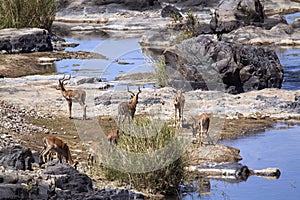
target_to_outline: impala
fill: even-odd
[[[199,115],[196,127],[199,129],[200,129],[200,142],[199,142],[201,146],[203,143],[203,135],[205,134],[206,136],[209,140],[208,144],[214,144],[208,133],[210,122],[210,118],[208,114],[204,113]]]
[[[62,158],[63,156],[68,164],[68,161],[70,165],[76,168],[76,165],[79,163],[73,161],[71,155],[68,145],[65,143],[59,138],[58,137],[49,135],[50,136],[45,136],[43,139],[44,148],[42,152],[41,153],[41,158],[43,162],[46,162],[48,158],[48,156],[54,152],[58,153],[57,154],[58,160],[59,158],[60,163],[62,163]]]
[[[182,93],[182,89],[181,89],[179,90],[178,91],[176,97],[174,99],[175,115],[175,125],[176,127],[177,117],[177,109],[179,114],[179,119],[181,122],[181,127],[183,123],[183,111],[185,102],[185,98],[183,94]]]
[[[111,152],[113,149],[113,145],[118,145],[119,133],[119,129],[118,129],[115,131],[110,132],[107,136],[108,141],[110,145],[109,151]]]
[[[114,145],[112,144],[117,145],[118,143],[118,141],[117,141],[119,137],[119,129],[118,129],[115,131],[110,132],[107,136],[108,142],[111,144],[109,145]]]
[[[131,92],[131,98],[132,98],[131,102],[121,102],[118,107],[118,125],[120,125],[121,120],[123,117],[122,124],[126,118],[127,117],[130,124],[130,120],[133,120],[134,118],[135,113],[137,104],[138,102],[138,96],[141,92],[140,87],[138,87],[138,92],[136,94],[131,91],[130,92],[128,87],[127,86],[127,90],[130,94]]]
[[[67,100],[68,104],[69,114],[69,118],[72,119],[72,105],[73,101],[74,103],[76,102],[80,104],[83,110],[83,118],[85,121],[86,117],[86,107],[87,107],[85,103],[86,96],[86,92],[85,91],[80,89],[76,90],[66,90],[64,86],[64,81],[72,79],[70,74],[69,78],[65,78],[65,74],[64,77],[61,79],[59,79],[59,83],[56,88],[57,90],[61,90],[62,96]]]

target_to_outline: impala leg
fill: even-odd
[[[72,101],[70,100],[68,100],[69,116],[69,118],[72,119],[71,112],[72,114]]]
[[[84,104],[83,108],[84,116],[83,114],[83,119],[86,120],[87,119],[86,114],[86,110],[87,106]]]
[[[83,110],[83,120],[86,120],[86,107],[87,107],[83,102],[79,102],[79,103],[81,106]]]
[[[175,106],[175,117],[174,115],[175,122],[175,126],[176,128],[176,123],[177,119],[176,121],[177,115],[177,108]]]
[[[201,120],[200,129],[200,146],[202,146],[203,140],[203,124]]]
[[[207,131],[206,134],[209,141],[209,144],[214,145],[215,145],[212,139],[209,135]]]
[[[181,120],[181,127],[183,124],[183,108],[181,108],[181,118],[180,116]]]
[[[46,156],[50,153],[50,149],[51,150],[53,146],[51,145],[49,145],[46,149],[42,151],[41,155],[43,162],[46,162],[46,158],[45,160]]]

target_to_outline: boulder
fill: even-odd
[[[265,18],[264,12],[263,11],[263,7],[259,0],[243,0],[239,1],[233,0],[222,0],[219,4],[215,11],[214,16],[211,22],[212,28],[218,33],[226,33],[231,31],[241,26],[250,25],[254,23],[263,23]]]
[[[281,46],[295,46],[300,45],[300,38],[299,40],[300,28],[293,28],[293,26],[284,23],[280,23],[268,30],[261,27],[253,26],[241,27],[229,33],[222,35],[222,41],[239,43],[240,44],[255,45],[260,46],[258,45]]]
[[[182,14],[181,13],[182,11],[174,6],[170,5],[165,6],[163,9],[162,7],[161,16],[164,17],[173,17],[177,16],[178,18],[182,18]]]
[[[34,28],[27,28],[19,29],[12,28],[8,29],[4,29],[0,30],[0,53],[28,53],[32,52],[51,51],[53,50],[51,42],[51,38],[50,35],[48,31],[44,29]]]
[[[47,167],[46,172],[45,170],[44,174],[56,177],[55,184],[56,187],[61,189],[61,190],[73,192],[75,193],[78,192],[80,193],[85,192],[92,190],[92,181],[86,174],[82,174],[72,167],[66,164],[63,164],[59,163],[52,166]]]
[[[13,146],[9,146],[0,150],[0,165],[4,167],[11,168],[18,170],[32,170],[32,164],[34,161],[31,150],[29,148],[20,146],[19,145],[15,145]]]
[[[182,87],[182,85],[177,85],[183,81],[188,82],[192,89],[215,90],[219,90],[234,94],[245,92],[253,90],[258,90],[266,88],[280,88],[283,80],[283,71],[278,58],[275,52],[266,48],[243,45],[221,42],[217,42],[203,36],[189,39],[184,41],[180,44],[173,47],[165,51],[164,54],[169,83],[174,87]]]
[[[17,184],[0,184],[0,190],[1,198],[6,199],[29,199],[29,195],[26,189],[23,185]]]

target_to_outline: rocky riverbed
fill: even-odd
[[[30,148],[34,152],[29,151],[34,155],[42,149],[42,136],[49,134],[56,134],[70,145],[73,158],[79,162],[77,176],[84,176],[80,173],[89,173],[94,180],[94,189],[89,188],[90,193],[84,194],[93,196],[100,193],[104,195],[102,189],[108,186],[112,188],[117,187],[112,183],[103,180],[98,176],[93,176],[88,166],[88,155],[91,150],[88,142],[81,140],[80,134],[74,125],[81,121],[82,111],[79,105],[74,104],[74,120],[68,120],[67,103],[55,88],[59,76],[55,75],[45,76],[37,75],[18,78],[7,78],[1,79],[1,118],[0,129],[4,141],[8,140],[17,141],[17,145],[13,142],[3,142],[2,148],[8,148],[6,144],[12,143],[13,148],[19,148],[21,143],[22,148]],[[299,91],[288,91],[276,89],[266,89],[237,95],[233,95],[222,92],[197,90],[184,93],[187,102],[184,111],[184,125],[181,130],[184,135],[192,136],[191,125],[194,117],[203,112],[210,113],[212,117],[210,135],[216,143],[225,138],[233,138],[267,128],[272,128],[272,125],[278,122],[295,123],[299,118],[298,110],[300,106],[298,102],[299,96]],[[87,90],[88,118],[87,123],[98,117],[105,134],[109,132],[117,114],[117,107],[120,101],[129,100],[129,93],[125,90],[110,90],[104,91],[98,89],[100,83],[84,83],[87,79],[83,77],[78,77],[65,86],[69,88],[81,88]],[[144,116],[157,117],[168,122],[172,125],[174,112],[172,101],[176,92],[173,88],[168,88],[157,89],[145,88],[141,87],[140,99],[137,108],[137,116]],[[205,146],[191,151],[189,165],[196,165],[207,161],[224,162],[235,162],[242,159],[237,149],[217,144],[213,146]],[[37,164],[32,164],[33,171],[24,171],[25,177],[16,183],[21,184],[23,180],[29,179],[28,175],[37,173],[36,177],[42,177],[40,183],[33,183],[38,186],[46,181],[45,191],[53,191],[50,187],[54,184],[51,177],[43,178],[48,168],[40,169]],[[62,171],[68,175],[71,168],[66,165],[54,165],[55,170]],[[66,191],[78,191],[66,187],[64,194],[54,190],[53,195],[74,195]],[[24,192],[24,195],[46,195],[45,192],[34,194]],[[3,167],[3,173],[17,173],[7,169]],[[136,195],[136,194],[125,191],[119,195]],[[111,190],[113,194],[117,194],[121,190]],[[29,182],[26,187],[32,187]],[[3,183],[11,184],[7,180]],[[8,156],[5,152],[2,157]],[[78,199],[83,196],[79,193]],[[86,180],[90,181],[87,176]]]
[[[10,54],[0,55],[0,74],[6,78],[0,78],[0,92],[1,96],[0,109],[1,120],[0,124],[1,142],[0,159],[2,183],[0,191],[8,197],[19,198],[46,199],[51,198],[66,199],[89,199],[110,197],[131,199],[142,199],[144,195],[123,189],[107,189],[118,187],[113,183],[106,181],[99,175],[95,176],[89,165],[87,158],[91,151],[90,142],[81,140],[80,134],[76,125],[81,124],[82,110],[78,104],[74,104],[73,112],[74,120],[68,120],[67,103],[56,88],[60,75],[46,75],[24,76],[39,73],[36,63],[50,60],[51,67],[53,61],[66,58],[105,58],[104,56],[87,52],[39,52],[28,54]],[[279,122],[290,123],[299,123],[300,92],[270,88],[257,91],[252,91],[236,95],[228,94],[223,90],[217,91],[206,91],[198,90],[185,92],[186,102],[183,127],[179,129],[181,134],[192,138],[192,129],[193,119],[200,113],[210,113],[212,119],[209,133],[217,146],[204,146],[197,149],[187,149],[191,154],[189,165],[197,165],[206,161],[225,162],[235,162],[243,158],[239,155],[239,150],[218,144],[222,140],[236,137],[268,128]],[[112,1],[107,4],[97,6],[93,3],[88,1],[58,1],[60,6],[52,32],[65,37],[79,38],[83,35],[91,37],[140,37],[144,35],[142,42],[147,50],[156,48],[160,51],[172,45],[177,38],[153,37],[158,30],[160,35],[174,36],[178,33],[171,30],[171,34],[165,34],[168,27],[172,26],[172,19],[161,17],[161,5],[166,6],[170,1],[155,1],[155,5],[148,10],[141,4],[137,11],[131,8],[127,1],[116,2]],[[117,114],[117,107],[120,102],[129,100],[130,94],[124,89],[118,89],[113,87],[109,90],[103,90],[104,85],[116,86],[124,82],[101,83],[97,78],[75,77],[66,85],[68,89],[84,89],[87,93],[87,123],[94,120],[101,122],[101,127],[106,135],[111,129]],[[254,26],[242,26],[229,33],[223,33],[222,40],[228,42],[238,41],[243,44],[268,45],[300,45],[297,36],[299,29],[298,21],[290,25],[283,23],[275,26],[269,30]],[[174,114],[173,99],[176,93],[175,88],[167,87],[161,89],[153,88],[144,88],[143,85],[156,83],[152,80],[146,80],[137,78],[130,88],[134,92],[138,84],[142,90],[136,112],[137,116],[147,116],[165,121],[173,125]],[[37,165],[37,152],[42,149],[42,137],[48,134],[56,134],[69,144],[74,159],[79,162],[78,171],[65,164],[50,163],[41,168]],[[299,11],[299,3],[295,1],[266,1],[259,1],[263,4],[266,16],[275,23],[284,22],[280,17],[274,15]],[[194,1],[172,1],[172,5],[184,10],[195,5],[195,12],[202,22],[207,24],[211,21],[211,16],[219,1],[211,1],[206,4],[200,3],[196,5]],[[217,34],[212,34],[208,37],[217,42]],[[76,182],[77,184],[63,184],[66,182]],[[46,66],[44,72],[49,72]]]

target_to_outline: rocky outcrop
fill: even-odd
[[[0,185],[1,199],[79,199],[144,199],[143,195],[126,190],[120,189],[97,189],[92,187],[92,180],[86,175],[79,172],[66,164],[55,164],[54,166],[50,166],[45,169],[45,172],[39,169],[31,172],[27,171],[15,171],[4,169],[3,168],[0,174]]]
[[[216,33],[220,33],[229,32],[241,26],[249,25],[253,23],[263,23],[265,17],[263,11],[263,7],[259,0],[243,0],[239,1],[233,0],[222,0],[216,10],[215,9],[214,17],[212,20],[212,26]]]
[[[29,148],[18,146],[8,146],[10,147],[2,148],[0,151],[0,165],[4,167],[9,167],[18,170],[32,170],[32,164],[34,161],[31,151]]]
[[[11,28],[12,29],[4,29],[0,30],[0,53],[28,53],[32,52],[51,51],[53,50],[50,38],[48,31],[44,29],[32,28],[15,29]]]
[[[283,72],[278,58],[275,52],[265,48],[242,45],[220,42],[215,42],[203,36],[199,36],[199,37],[186,40],[172,49],[167,50],[164,54],[166,63],[166,68],[170,85],[177,87],[176,82],[183,80],[189,82],[192,89],[217,90],[224,90],[229,93],[235,94],[254,90],[258,90],[266,88],[280,88],[283,80]]]
[[[60,163],[56,160],[46,163],[45,169],[39,168],[37,163],[33,158],[32,153],[30,149],[22,146],[8,134],[1,135],[0,148],[0,164],[1,168],[0,177],[0,193],[1,199],[108,199],[144,199],[143,195],[126,190],[118,189],[101,189],[93,188],[92,180],[87,175],[76,170],[66,163]]]

